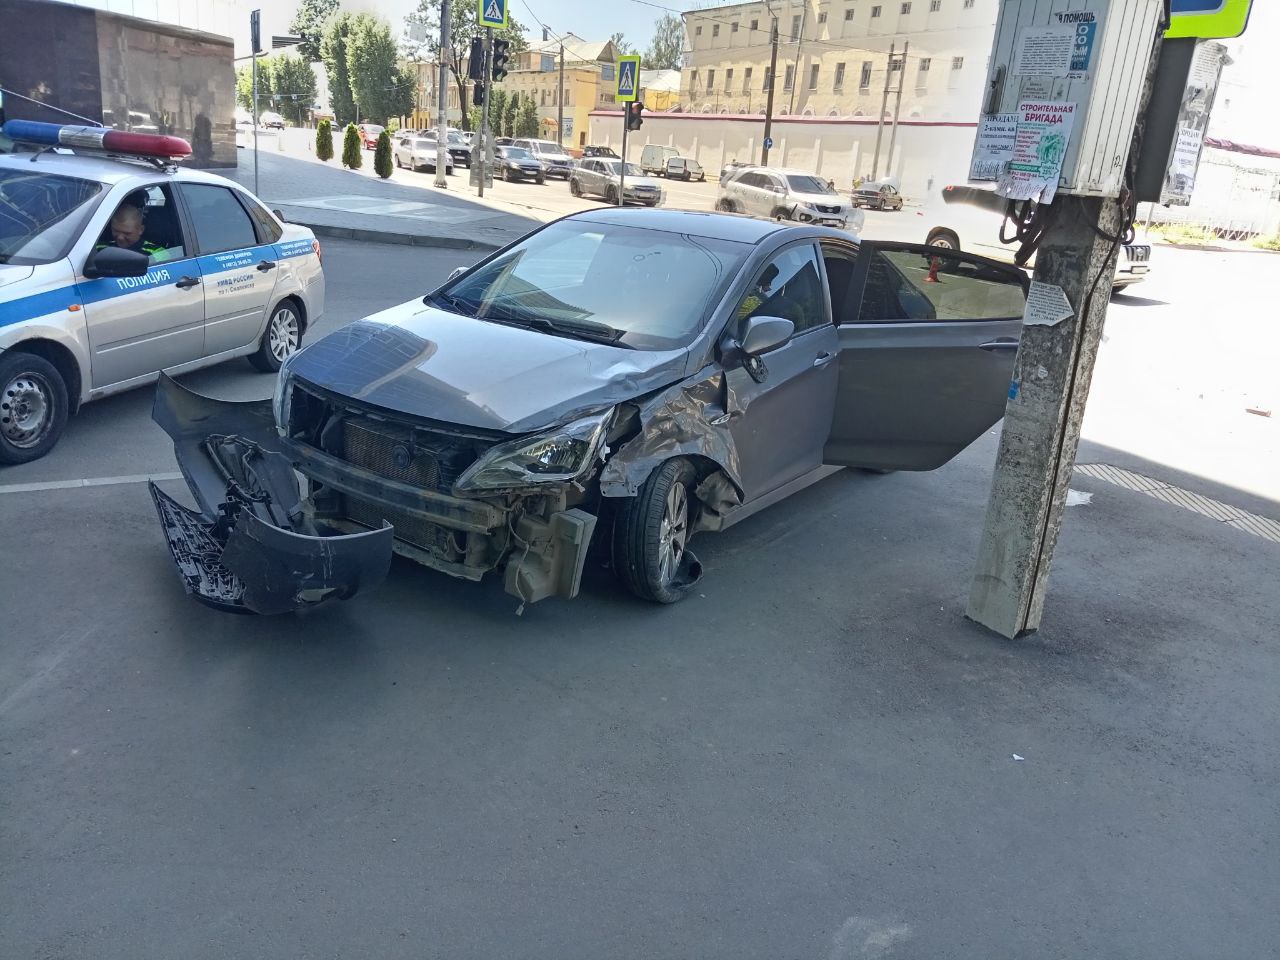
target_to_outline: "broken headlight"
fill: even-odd
[[[272,411],[277,431],[283,436],[287,430],[290,377],[286,367],[282,367],[277,376],[272,399]]]
[[[516,488],[550,482],[567,482],[577,479],[589,470],[597,456],[611,411],[605,411],[572,422],[534,437],[522,439],[494,446],[461,475],[454,487],[461,493]]]

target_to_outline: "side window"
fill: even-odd
[[[279,240],[283,233],[281,226],[262,204],[248,194],[239,192],[238,196],[244,207],[248,210],[258,229],[259,240],[263,243],[273,243]]]
[[[115,246],[146,253],[153,263],[181,260],[190,255],[184,240],[181,224],[175,205],[171,187],[166,184],[154,184],[132,191],[116,208],[99,238],[96,247]]]
[[[181,189],[190,211],[196,237],[201,253],[208,254],[258,245],[252,220],[228,188],[216,185],[196,184],[182,184]]]
[[[992,265],[970,262],[940,251],[874,250],[872,254],[858,318],[859,322],[890,322],[1012,319],[1024,315],[1025,295],[1021,284],[1013,273]]]
[[[739,323],[753,316],[773,316],[791,320],[797,333],[829,323],[817,254],[812,244],[802,244],[782,251],[774,256],[755,279],[751,288],[740,302],[734,316]]]

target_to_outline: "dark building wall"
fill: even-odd
[[[196,167],[234,167],[237,163],[234,126],[235,90],[232,40],[163,24],[41,0],[0,0],[0,86],[116,129],[177,135],[190,141],[194,152],[186,164]],[[4,103],[7,117],[72,123],[70,116],[10,96]]]

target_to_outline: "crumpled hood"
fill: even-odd
[[[815,205],[841,207],[846,206],[848,202],[839,195],[808,193],[792,193],[791,199],[803,203],[807,203]]]
[[[555,425],[583,413],[636,397],[674,382],[684,375],[688,351],[645,351],[594,343],[458,316],[415,300],[346,326],[298,352],[289,360],[285,371],[323,389],[398,413],[482,429],[524,433]]]

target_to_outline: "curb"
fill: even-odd
[[[307,227],[317,236],[381,243],[461,250],[470,250],[493,251],[501,248],[501,244],[462,238],[411,234],[310,223],[290,218],[288,222]]]

